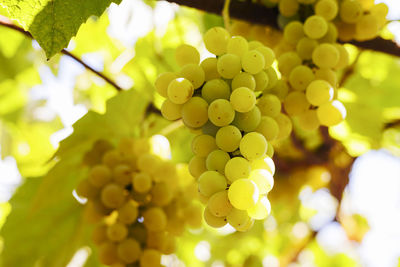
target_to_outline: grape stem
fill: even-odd
[[[225,0],[224,4],[224,8],[223,9],[222,14],[224,21],[225,28],[229,31],[230,31],[230,18],[229,9],[231,0]]]

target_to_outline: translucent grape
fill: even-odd
[[[337,79],[337,74],[331,69],[317,69],[315,73],[315,78],[318,79],[327,81],[330,84],[334,86],[336,86],[338,82]]]
[[[281,73],[285,76],[289,76],[289,75],[293,68],[299,65],[301,65],[302,61],[300,57],[294,52],[285,52],[287,53],[283,53],[278,59],[278,66]]]
[[[228,196],[229,200],[233,207],[240,210],[246,210],[252,207],[257,203],[259,196],[259,191],[256,184],[252,181],[248,179],[238,179],[233,182],[230,186],[228,192]]]
[[[248,43],[246,39],[240,36],[234,36],[230,38],[227,44],[227,53],[232,54],[234,54],[240,57],[245,53],[248,51]]]
[[[315,106],[319,106],[332,100],[334,95],[334,89],[327,81],[323,80],[316,80],[309,84],[309,85],[306,90],[306,97],[308,102]]]
[[[115,182],[123,186],[125,186],[131,183],[132,181],[132,172],[131,167],[125,164],[118,164],[113,170],[113,177]]]
[[[268,84],[266,88],[267,89],[273,88],[277,84],[278,80],[278,77],[276,72],[274,68],[272,67],[270,67],[265,70],[265,71],[268,76]]]
[[[138,261],[142,252],[140,244],[134,239],[130,238],[127,239],[118,244],[117,253],[118,253],[118,257],[126,263],[132,263]]]
[[[267,156],[262,157],[262,158],[254,160],[250,162],[252,170],[262,169],[267,170],[273,175],[274,175],[275,171],[275,167],[274,162],[271,157]]]
[[[181,104],[176,104],[172,102],[168,99],[166,99],[163,103],[161,107],[161,112],[162,116],[168,120],[176,120],[181,118],[181,114],[183,105]]]
[[[265,197],[261,197],[254,207],[251,208],[247,210],[248,214],[251,218],[259,220],[263,220],[268,217],[268,216],[271,212],[271,205],[268,199],[264,196]]]
[[[118,209],[118,220],[123,223],[128,224],[135,222],[138,216],[138,205],[132,201],[127,201],[123,206]]]
[[[344,120],[346,116],[346,110],[342,103],[338,100],[334,100],[334,101],[326,103],[318,107],[317,112],[317,116],[321,124],[327,126],[333,126],[338,124]]]
[[[210,153],[206,159],[206,164],[207,170],[213,171],[217,171],[222,174],[224,174],[224,172],[225,166],[228,161],[230,158],[229,154],[227,152],[220,150],[214,150],[214,151]]]
[[[206,159],[203,157],[198,156],[194,156],[189,162],[188,168],[190,173],[193,177],[198,178],[203,172],[207,171],[206,164]]]
[[[252,109],[253,109],[256,103],[256,97],[253,91],[246,87],[239,87],[233,91],[230,97],[230,101],[232,105],[232,106],[236,111],[244,113],[244,112],[248,112]]]
[[[228,198],[228,194],[226,190],[223,190],[212,195],[209,200],[207,206],[208,209],[211,213],[212,214],[217,217],[226,217],[232,209],[232,206]]]
[[[256,50],[250,50],[252,51],[247,51],[242,57],[241,59],[242,63],[241,68],[242,66],[243,70],[251,74],[255,74],[261,71],[265,66],[265,61],[264,57],[262,53]],[[229,78],[231,77],[226,77]]]
[[[313,39],[317,39],[321,38],[327,33],[328,29],[328,25],[326,21],[323,17],[316,15],[314,15],[307,18],[304,24],[304,31],[307,36]]]
[[[256,105],[253,109],[248,112],[244,113],[236,112],[235,118],[232,124],[239,128],[242,132],[243,131],[247,132],[254,131],[259,124],[261,119],[261,113],[258,107]]]
[[[183,66],[189,64],[199,64],[200,60],[200,55],[196,48],[190,45],[184,44],[183,44],[178,47],[177,48],[175,52],[175,58],[178,65],[182,67]]]
[[[304,112],[309,108],[310,104],[307,100],[306,95],[302,92],[296,91],[292,91],[294,92],[289,93],[285,99],[283,103],[285,109],[287,113],[291,116],[296,116]]]
[[[182,118],[184,123],[188,126],[194,128],[198,128],[203,126],[208,120],[208,105],[206,101],[200,97],[193,97],[183,105],[182,110]]]
[[[264,69],[268,68],[271,66],[275,59],[275,55],[274,51],[270,48],[266,46],[260,46],[254,49],[259,52],[263,55],[263,56],[265,64],[264,65]]]
[[[241,210],[234,208],[233,208],[231,212],[228,214],[226,218],[229,224],[236,229],[242,227],[247,224],[250,220],[250,218],[246,210]]]
[[[233,121],[235,114],[234,108],[233,108],[231,103],[227,100],[223,99],[219,99],[215,100],[209,105],[208,110],[208,116],[211,122],[215,125],[220,127],[228,125]]]
[[[303,65],[298,65],[300,66],[297,66],[290,72],[289,81],[290,84],[294,90],[304,91],[310,82],[312,82],[315,78],[315,77],[312,70],[308,67]]]
[[[329,21],[334,19],[338,13],[338,5],[336,1],[334,0],[319,0],[316,4],[314,8],[315,12],[315,14],[320,16],[324,18]]]
[[[107,237],[112,241],[120,241],[124,240],[127,236],[128,235],[128,231],[127,227],[124,224],[117,222],[113,224],[108,226],[107,231]]]
[[[254,78],[256,82],[256,86],[255,91],[262,91],[267,88],[269,82],[269,78],[268,74],[264,71],[262,71],[254,75]]]
[[[262,115],[265,116],[275,117],[276,116],[280,113],[281,109],[281,102],[277,96],[270,94],[265,94],[258,100],[257,105],[259,108]]]
[[[138,173],[136,173],[133,177],[133,187],[136,192],[141,193],[145,193],[149,191],[151,189],[152,185],[152,179],[150,175],[146,173],[142,172]]]
[[[315,130],[319,128],[320,124],[318,119],[316,110],[310,110],[312,109],[308,110],[298,116],[299,127],[307,131],[311,131]]]
[[[186,79],[182,78],[178,78],[173,80],[172,80],[169,85],[167,90],[167,94],[170,101],[176,104],[182,104],[186,102],[191,98],[193,94],[194,88],[190,81]]]
[[[268,170],[264,169],[254,169],[256,170],[252,170],[249,179],[252,181],[256,184],[259,191],[259,194],[267,194],[272,189],[274,184],[274,180],[272,175]]]
[[[300,39],[304,37],[303,25],[301,22],[297,21],[293,21],[289,23],[288,23],[284,29],[284,38],[286,42],[292,45],[296,45],[299,41]]]
[[[110,169],[108,166],[104,165],[100,164],[102,165],[97,165],[92,168],[91,169],[89,173],[88,179],[90,183],[94,186],[98,187],[102,187],[110,181],[111,181],[112,177],[112,174]]]
[[[212,79],[205,83],[202,89],[202,97],[208,102],[206,103],[210,103],[217,99],[229,99],[230,93],[231,93],[229,85],[223,80],[221,79]]]
[[[209,135],[203,134],[204,135],[199,135],[194,138],[192,142],[192,150],[194,154],[201,157],[205,157],[214,150],[217,149],[216,141],[214,137]]]
[[[205,208],[203,216],[206,223],[210,226],[215,228],[219,228],[225,226],[227,223],[227,221],[225,217],[219,217],[215,216],[210,212],[208,208]]]
[[[225,166],[225,175],[227,179],[231,182],[240,179],[248,178],[250,174],[251,170],[250,162],[244,158],[240,157],[234,157],[228,161]]]
[[[378,21],[377,17],[371,14],[367,14],[365,15],[364,15],[357,21],[356,26],[356,33],[355,38],[360,41],[364,41],[367,40],[372,39],[378,35],[379,27]]]
[[[119,208],[123,203],[125,198],[124,193],[124,189],[119,185],[111,183],[107,185],[102,189],[101,194],[101,200],[104,205],[109,208]]]
[[[267,142],[265,138],[262,134],[255,132],[251,132],[244,135],[244,136],[240,142],[240,151],[241,153],[246,159],[251,160],[257,159],[265,154],[267,149]]]
[[[226,53],[227,45],[229,41],[230,37],[230,35],[228,31],[221,27],[213,27],[206,32],[203,38],[207,50],[216,55],[221,55],[225,53]]]
[[[174,73],[172,72],[166,72],[161,74],[157,77],[157,78],[155,82],[156,91],[162,96],[166,98],[168,97],[167,93],[167,89],[171,81],[179,77]]]
[[[143,223],[146,228],[150,231],[159,231],[164,230],[167,224],[167,218],[165,213],[162,208],[157,207],[153,207],[148,209],[143,212]]]
[[[236,75],[240,73],[241,69],[241,62],[240,57],[234,54],[225,54],[218,58],[217,65],[217,69],[219,73],[223,78],[230,79],[234,78]]]
[[[228,125],[228,126],[221,127],[218,131],[215,138],[217,146],[222,150],[226,152],[232,152],[238,149],[240,141],[242,137],[240,130],[236,127],[232,125]]]
[[[349,60],[349,54],[343,45],[338,44],[334,44],[335,48],[338,50],[339,54],[339,59],[338,63],[333,67],[337,70],[343,69],[349,65],[350,58]]]
[[[213,57],[209,57],[209,58],[204,59],[200,64],[205,74],[205,81],[209,81],[210,80],[219,78],[220,76],[217,69],[217,58]]]
[[[205,74],[203,69],[199,65],[195,64],[187,64],[181,68],[180,73],[179,71],[179,76],[184,78],[191,82],[191,85],[192,83],[194,89],[196,89],[200,87],[204,82],[205,78]]]
[[[336,66],[338,64],[340,55],[339,52],[335,46],[331,44],[325,43],[318,45],[318,47],[313,51],[312,58],[313,61],[318,67],[323,68],[332,68]]]
[[[217,192],[221,191],[226,189],[227,185],[225,178],[223,175],[216,171],[207,171],[200,175],[198,182],[199,190],[201,194],[207,197],[210,197]]]
[[[305,38],[300,39],[296,46],[296,51],[300,57],[304,60],[310,60],[312,57],[312,53],[314,50],[318,45],[318,41],[315,40],[307,37],[303,37]]]
[[[340,7],[339,14],[342,21],[346,23],[356,23],[361,17],[363,13],[362,7],[359,1],[351,0],[343,0],[340,5]]]
[[[275,139],[278,135],[279,131],[279,127],[277,122],[271,117],[267,116],[262,116],[259,124],[255,131],[260,133],[264,136],[267,141],[271,141]]]
[[[238,74],[233,78],[231,86],[233,91],[234,90],[240,87],[246,87],[252,90],[255,90],[256,86],[256,81],[253,75],[250,74],[245,72],[243,72]]]
[[[274,117],[279,126],[279,133],[277,139],[284,139],[288,137],[291,133],[293,128],[292,123],[289,117],[284,114],[281,113]]]
[[[151,202],[156,205],[161,207],[167,205],[172,199],[174,195],[173,196],[173,192],[170,187],[171,186],[168,186],[166,182],[160,182],[155,184],[152,188],[150,193],[151,197]]]
[[[291,17],[295,15],[298,12],[299,8],[299,4],[297,0],[280,0],[279,3],[279,13],[286,17]]]

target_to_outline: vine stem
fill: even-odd
[[[230,22],[230,18],[229,9],[231,0],[225,0],[224,7],[222,13],[222,14],[224,21],[225,28],[229,31],[230,31],[230,26],[231,26]]]

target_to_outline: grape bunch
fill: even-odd
[[[182,119],[184,124],[198,134],[193,140],[192,145],[194,156],[189,163],[189,171],[198,181],[199,194],[206,204],[204,215],[205,222],[213,227],[221,227],[228,223],[240,232],[250,229],[256,219],[261,220],[269,215],[271,208],[267,195],[274,185],[273,175],[275,170],[272,158],[274,151],[270,141],[287,138],[293,129],[290,118],[282,112],[280,99],[270,92],[279,92],[285,89],[272,65],[275,60],[275,54],[270,48],[256,41],[249,42],[241,36],[231,36],[224,28],[216,27],[207,31],[204,36],[204,42],[207,50],[217,56],[206,58],[200,64],[200,53],[191,45],[182,45],[176,49],[176,59],[181,68],[179,72],[167,72],[159,75],[155,83],[156,90],[162,96],[166,98],[161,107],[161,113],[168,120]]]
[[[138,266],[145,267],[161,266],[161,255],[174,253],[176,246],[176,236],[181,235],[187,225],[193,228],[201,228],[202,220],[202,204],[192,196],[196,196],[196,185],[188,170],[186,165],[175,165],[167,159],[170,155],[168,142],[164,136],[156,135],[149,139],[140,139],[122,138],[115,149],[109,142],[102,140],[95,142],[91,150],[85,154],[83,162],[89,166],[87,177],[80,182],[76,188],[77,195],[86,199],[84,216],[89,222],[96,223],[91,239],[98,248],[98,255],[101,263],[113,267]]]

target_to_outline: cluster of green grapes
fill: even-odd
[[[205,222],[214,227],[221,227],[228,223],[239,231],[249,230],[255,219],[264,219],[270,214],[270,204],[265,195],[273,188],[274,164],[272,160],[273,152],[271,141],[287,138],[293,129],[290,118],[281,112],[281,99],[271,92],[281,92],[284,87],[272,65],[275,59],[275,54],[271,49],[256,41],[249,42],[241,36],[231,36],[224,28],[216,27],[207,31],[204,36],[204,42],[207,50],[217,56],[206,58],[200,64],[200,53],[191,45],[182,45],[176,49],[176,60],[181,67],[181,71],[163,73],[156,79],[155,86],[158,93],[166,98],[161,107],[161,113],[168,120],[182,119],[184,124],[198,134],[193,140],[192,147],[195,155],[189,163],[189,171],[198,180],[200,196],[208,203],[204,214]]]
[[[79,183],[76,189],[77,195],[86,199],[85,216],[88,221],[96,224],[92,237],[94,244],[98,246],[98,254],[100,263],[114,267],[136,266],[147,267],[161,266],[161,254],[170,254],[175,251],[176,243],[176,236],[182,234],[186,225],[196,229],[202,226],[202,204],[195,199],[197,188],[193,178],[188,171],[187,165],[175,165],[167,159],[170,153],[168,142],[164,136],[156,135],[149,139],[140,139],[122,138],[115,149],[109,142],[102,140],[95,142],[92,148],[84,157],[84,163],[89,166],[88,176]]]

